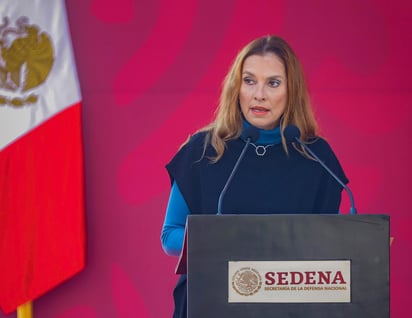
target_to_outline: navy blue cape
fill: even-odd
[[[265,156],[258,156],[253,146],[249,145],[247,150],[229,187],[223,200],[222,209],[222,214],[280,214],[303,213],[337,213],[340,207],[342,187],[318,162],[308,158],[294,148],[292,144],[288,144],[288,155],[280,143],[268,147]],[[208,157],[216,155],[214,149],[209,145],[204,149],[205,131],[194,135],[178,152],[166,167],[172,183],[176,182],[189,208],[191,214],[216,214],[219,196],[245,144],[241,138],[227,142],[225,151],[221,159],[216,163],[211,163]],[[309,147],[338,177],[344,184],[348,182],[340,164],[328,143],[323,138],[317,138]],[[173,318],[186,318],[186,298],[187,294],[186,275],[181,275],[174,291],[175,310]]]

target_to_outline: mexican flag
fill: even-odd
[[[82,142],[81,127],[81,98],[72,50],[64,1],[19,0],[2,2],[0,29],[0,306],[5,313],[13,312],[18,306],[35,299],[82,270],[85,265],[85,233]]]

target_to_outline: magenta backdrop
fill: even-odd
[[[411,2],[398,0],[291,0],[285,1],[235,0],[144,0],[69,0],[67,5],[84,104],[84,142],[85,146],[88,237],[88,267],[79,275],[58,287],[35,302],[35,317],[58,318],[170,317],[172,309],[172,289],[177,278],[173,273],[176,259],[163,255],[159,238],[168,194],[169,182],[164,166],[187,136],[212,118],[224,74],[238,49],[255,37],[270,33],[278,34],[288,40],[295,49],[305,68],[316,112],[322,129],[338,155],[349,178],[360,213],[387,213],[391,215],[391,232],[395,239],[391,252],[391,318],[409,317],[412,288],[412,220],[410,209],[411,152],[410,148],[412,113],[412,37]],[[345,196],[342,209],[347,213],[349,204]]]

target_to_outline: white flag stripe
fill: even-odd
[[[58,0],[48,1],[48,10],[43,10],[41,3],[45,0],[38,0],[36,1],[9,1],[2,3],[3,7],[1,14],[2,24],[4,23],[4,18],[8,17],[9,23],[9,28],[17,28],[16,22],[18,18],[25,16],[28,18],[28,25],[37,25],[40,32],[44,32],[49,35],[53,44],[54,54],[54,63],[50,73],[44,83],[33,89],[23,93],[20,91],[14,91],[0,87],[0,96],[4,96],[9,98],[25,96],[35,93],[39,98],[35,104],[28,105],[18,108],[7,105],[0,105],[0,150],[18,138],[43,122],[69,106],[79,102],[81,97],[74,60],[72,53],[71,42],[69,38],[69,31],[64,3],[62,0]],[[53,12],[52,16],[49,12]]]

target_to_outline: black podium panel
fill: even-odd
[[[188,217],[187,226],[188,318],[235,317],[239,318],[264,317],[340,317],[385,318],[389,317],[389,215],[323,215],[319,214],[309,215],[288,215],[192,215]],[[349,303],[228,303],[229,286],[228,261],[318,261],[321,260],[351,260],[351,295]]]

